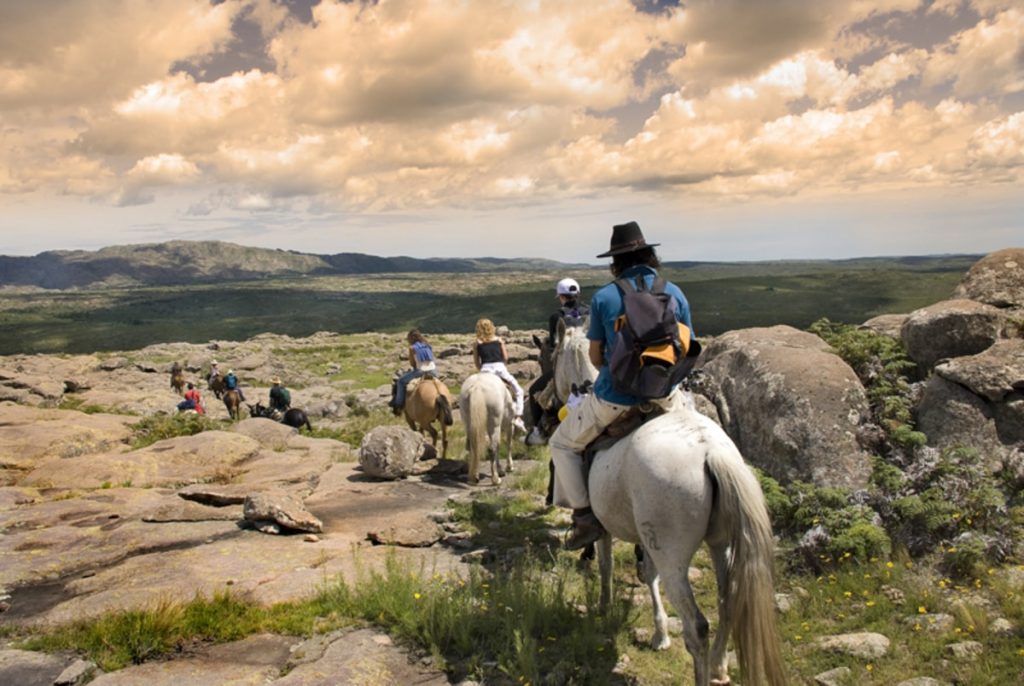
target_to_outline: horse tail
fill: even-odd
[[[452,408],[447,397],[440,393],[437,397],[437,403],[440,409],[442,422],[447,426],[452,426],[454,422]]]
[[[486,453],[489,439],[488,425],[488,413],[486,395],[481,387],[470,388],[470,392],[467,398],[469,406],[469,426],[467,430],[470,450],[474,462],[479,463],[480,456]]]
[[[759,482],[735,450],[710,450],[707,459],[707,466],[717,483],[716,501],[713,517],[726,533],[730,551],[728,575],[729,603],[732,608],[732,633],[745,683],[753,685],[783,686],[786,682],[775,615],[773,577],[774,542],[769,516]]]

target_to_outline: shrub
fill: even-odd
[[[193,435],[197,434],[203,431],[220,428],[221,422],[193,413],[189,412],[169,415],[155,415],[146,417],[131,426],[132,432],[131,447],[138,449],[168,438]]]
[[[822,338],[854,371],[866,389],[875,422],[884,428],[891,442],[899,448],[912,449],[926,444],[926,437],[913,429],[908,376],[917,368],[908,357],[900,342],[888,336],[847,324],[831,322],[827,319],[819,319],[807,329]]]
[[[1019,554],[1022,544],[1021,528],[1014,518],[1015,511],[1009,508],[998,477],[991,474],[984,460],[975,449],[956,448],[943,451],[923,450],[904,473],[880,460],[876,461],[872,479],[872,498],[894,541],[917,557],[947,545],[943,562],[949,573],[954,576],[973,575],[982,561],[997,563]]]

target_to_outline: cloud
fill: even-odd
[[[206,0],[101,0],[86,2],[60,0],[48,2],[0,2],[0,104],[6,110],[64,107],[73,108],[106,102],[111,97],[119,97],[141,83],[162,77],[174,62],[225,49],[232,37],[230,24],[243,5],[240,0],[229,0],[213,6]]]
[[[190,198],[189,215],[208,216],[223,212],[320,211],[327,213],[416,211],[513,206],[637,190],[673,199],[770,197],[1003,181],[1020,175],[1020,121],[1008,98],[1024,90],[1019,54],[1024,12],[996,1],[926,3],[921,0],[777,0],[771,3],[698,0],[656,15],[639,11],[630,0],[466,0],[384,0],[376,3],[324,1],[312,7],[312,22],[299,21],[274,0],[61,2],[0,5],[0,193],[82,194],[125,206],[151,202],[165,193],[204,192],[207,198]],[[262,65],[222,76],[195,77],[179,68],[243,49]],[[948,39],[912,32],[925,15],[956,29]],[[261,41],[239,46],[239,21]],[[627,110],[636,118],[627,127],[616,119]]]
[[[1024,11],[1015,8],[997,13],[992,19],[983,19],[975,26],[956,35],[945,48],[938,52],[931,61],[925,74],[925,83],[933,86],[952,80],[954,93],[961,97],[969,97],[987,94],[997,96],[1024,92]]]

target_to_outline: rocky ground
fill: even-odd
[[[0,621],[24,626],[57,624],[167,600],[180,602],[226,590],[265,604],[309,597],[337,574],[351,580],[397,555],[406,564],[442,572],[463,569],[464,543],[444,520],[448,499],[470,497],[462,460],[423,459],[407,479],[385,480],[368,477],[358,463],[357,449],[334,439],[309,437],[269,419],[250,418],[192,436],[166,439],[139,449],[131,449],[132,426],[146,415],[173,413],[179,398],[169,386],[169,365],[180,360],[192,380],[199,380],[213,359],[241,376],[249,401],[266,400],[269,378],[280,374],[292,389],[293,404],[305,406],[316,427],[342,428],[354,408],[382,408],[390,394],[389,382],[366,387],[366,379],[386,380],[401,365],[405,350],[401,337],[316,335],[304,340],[268,335],[244,342],[214,342],[206,346],[170,344],[116,354],[81,356],[10,356],[0,363]],[[384,635],[366,630],[304,640],[260,635],[171,662],[148,664],[103,676],[92,683],[266,683],[287,670],[280,684],[323,684],[323,674],[361,674],[353,683],[448,683],[442,673],[412,661]],[[0,683],[53,683],[75,659],[8,649],[0,649]],[[472,370],[468,344],[453,337],[435,342],[443,375],[455,384]],[[525,382],[536,371],[527,334],[509,336],[512,368]],[[347,348],[364,381],[352,381],[348,363],[326,353],[336,347]],[[204,395],[210,418],[228,420],[223,404]],[[250,510],[258,499],[278,521],[255,521]],[[341,650],[355,642],[365,649]]]
[[[222,429],[131,448],[132,426],[146,416],[174,413],[178,398],[169,386],[169,367],[180,361],[190,380],[199,381],[213,359],[240,375],[250,402],[266,399],[270,378],[280,375],[292,391],[293,405],[306,408],[315,427],[343,431],[378,416],[382,423],[401,424],[384,412],[393,371],[406,365],[403,337],[374,334],[348,336],[320,333],[304,339],[268,334],[243,342],[213,341],[206,345],[175,343],[116,353],[76,356],[8,356],[0,361],[0,622],[25,626],[58,623],[166,600],[183,601],[227,589],[265,604],[307,597],[331,577],[379,567],[389,555],[442,572],[462,569],[466,552],[443,515],[450,498],[473,497],[461,467],[462,447],[453,443],[451,460],[421,459],[407,479],[370,479],[346,442],[308,436],[264,418],[230,423],[222,403],[206,396],[209,417],[223,421]],[[825,487],[863,488],[881,440],[861,378],[813,334],[778,326],[729,332],[706,344],[699,368],[698,406],[724,426],[747,460],[783,483],[798,479]],[[885,315],[864,325],[901,341],[920,375],[907,398],[916,423],[927,435],[929,451],[956,444],[980,448],[993,468],[1024,483],[1024,248],[994,252],[972,268],[952,298],[906,315]],[[95,683],[338,683],[338,674],[349,674],[351,683],[444,683],[444,675],[412,660],[383,635],[365,631],[307,641],[259,635],[165,663],[147,664],[100,677]],[[75,683],[75,659],[13,650],[0,648],[0,683]],[[433,339],[442,378],[454,389],[473,371],[469,336],[439,336]],[[530,332],[505,332],[512,370],[524,386],[539,372]],[[355,658],[341,647],[345,644],[365,647]]]

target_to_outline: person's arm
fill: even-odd
[[[507,351],[503,339],[498,339],[500,346],[501,354],[502,358],[502,362],[507,364],[508,360]]]
[[[475,367],[478,371],[481,367],[481,363],[479,351],[479,342],[475,341],[473,345],[473,359]]]
[[[591,340],[588,351],[590,361],[596,368],[600,369],[604,365],[603,345],[603,341]]]
[[[414,348],[410,345],[408,349],[408,357],[410,365],[412,369],[417,369],[417,363],[416,356]]]

